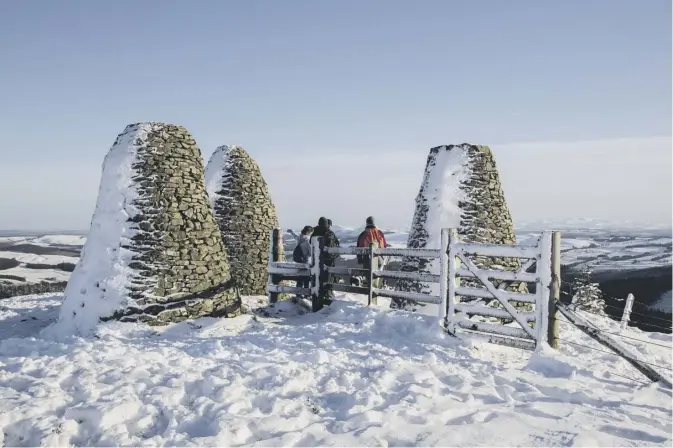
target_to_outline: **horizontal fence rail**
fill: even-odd
[[[495,308],[474,305],[460,304],[456,304],[455,309],[457,311],[469,315],[474,315],[504,319],[511,319],[511,315],[506,310]],[[535,322],[535,313],[531,312],[525,313],[521,313],[522,317],[528,322]]]
[[[520,282],[534,283],[539,280],[539,276],[534,273],[491,270],[480,270],[486,277],[498,280]],[[476,278],[476,275],[466,269],[460,269],[456,272],[456,276],[468,278]]]
[[[455,291],[456,296],[490,299],[495,299],[492,293],[487,290],[483,289],[467,287],[457,287]],[[502,290],[498,290],[503,292],[498,294],[507,301],[511,301],[527,303],[536,303],[538,297],[534,294],[522,293],[515,293]]]
[[[378,296],[381,296],[393,298],[397,298],[405,300],[410,300],[416,302],[423,303],[440,304],[442,300],[439,296],[436,296],[427,294],[411,292],[407,292],[390,290],[373,288],[373,292]]]
[[[304,288],[292,286],[284,285],[267,285],[267,291],[270,292],[280,293],[303,294],[307,295],[311,293],[310,288]]]
[[[292,269],[299,268],[310,269],[312,264],[308,263],[304,263],[286,262],[270,262],[269,265],[270,267],[283,268],[288,268]]]
[[[539,254],[538,248],[534,246],[530,246],[495,244],[455,243],[455,254],[466,254],[495,257],[519,258],[530,259],[537,258]]]
[[[395,271],[376,271],[373,275],[377,278],[400,279],[404,280],[405,279],[414,280],[422,282],[435,283],[439,283],[441,279],[441,276],[436,274],[430,274],[413,272]]]
[[[301,267],[294,268],[284,267],[282,268],[271,266],[267,268],[269,274],[277,274],[289,276],[310,276],[310,268],[299,268]]]

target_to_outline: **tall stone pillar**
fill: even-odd
[[[205,316],[233,316],[239,314],[241,303],[232,286],[226,250],[211,210],[205,186],[201,153],[190,133],[181,126],[158,123],[131,124],[119,135],[104,161],[98,198],[89,233],[79,261],[68,283],[58,325],[82,334],[90,332],[98,322],[113,319],[161,324]]]
[[[515,238],[513,222],[504,195],[493,155],[489,147],[464,143],[459,145],[445,145],[432,148],[428,157],[422,183],[416,199],[416,206],[408,240],[408,248],[440,248],[440,228],[455,228],[463,242],[503,244],[515,244]],[[520,267],[519,259],[488,257],[472,257],[475,264],[482,268],[501,268],[514,271]],[[408,257],[402,260],[402,270],[439,274],[438,261]],[[438,294],[438,285],[419,282],[403,282],[400,286],[403,290]],[[402,308],[415,307],[419,304],[396,300],[391,305]],[[481,284],[472,279],[462,279],[461,285],[482,288]],[[525,282],[507,286],[509,290],[528,291]]]
[[[243,148],[236,146],[220,146],[212,155],[206,169],[206,183],[214,215],[220,230],[228,254],[232,275],[243,295],[266,295],[267,271],[271,230],[279,226],[275,208],[269,190],[258,165]]]

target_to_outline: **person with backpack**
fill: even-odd
[[[366,226],[363,232],[358,236],[357,245],[358,248],[368,248],[371,243],[377,243],[379,248],[391,247],[387,243],[384,234],[376,226],[374,222],[374,218],[371,216],[366,219]],[[363,265],[363,269],[371,269],[372,261],[368,255],[357,255],[358,263]],[[379,266],[381,263],[382,257],[378,256]]]
[[[311,259],[311,252],[312,250],[310,242],[310,238],[314,231],[313,227],[307,225],[302,229],[301,234],[297,236],[297,245],[293,252],[293,261],[297,263],[309,263]],[[297,287],[306,288],[310,288],[310,278],[307,276],[297,277],[296,284],[297,282]]]
[[[334,267],[336,260],[339,256],[338,254],[329,254],[322,251],[326,247],[339,247],[339,241],[333,231],[329,227],[327,218],[321,217],[318,222],[318,226],[314,228],[314,231],[310,239],[310,243],[312,244],[314,238],[322,237],[322,240],[320,244],[320,260],[326,267]],[[322,283],[332,283],[331,276],[326,271],[320,273]],[[333,296],[333,292],[329,289],[328,296]]]
[[[334,247],[339,247],[340,245],[339,239],[338,238],[336,234],[331,230],[332,228],[332,221],[331,219],[327,219],[328,226],[327,226],[334,235],[334,238],[336,242],[336,246]]]

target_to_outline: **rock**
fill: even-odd
[[[99,320],[143,321],[153,325],[204,316],[212,311],[223,316],[234,316],[240,312],[240,300],[231,284],[226,250],[210,208],[205,186],[201,153],[184,127],[160,123],[140,123],[128,126],[119,136],[106,157],[96,210],[82,257],[68,284],[59,323],[72,326],[80,333],[90,331]],[[203,234],[215,235],[210,242],[209,265],[204,266],[197,264],[203,257],[193,249],[202,247]],[[96,314],[72,316],[72,304],[83,302],[100,311]],[[212,272],[216,287],[203,283],[202,275],[194,275],[195,271],[201,273]],[[199,308],[198,303],[206,300],[212,305]],[[123,249],[110,251],[110,247]]]
[[[266,268],[269,256],[270,232],[279,226],[275,208],[266,182],[257,163],[240,146],[221,146],[213,153],[206,169],[206,184],[212,208],[228,253],[232,276],[243,295],[266,295],[266,287],[268,276]]]
[[[441,227],[457,229],[460,239],[465,242],[503,244],[515,244],[513,224],[500,181],[495,160],[489,147],[468,144],[439,146],[431,149],[426,165],[423,181],[416,199],[416,206],[408,241],[408,248],[429,248],[436,249],[440,247],[439,233]],[[499,265],[505,270],[516,271],[520,266],[520,261],[516,259],[485,257],[474,257],[473,261],[479,268],[494,268]],[[431,260],[414,258],[405,258],[402,263],[402,270],[438,273],[437,263]],[[415,282],[400,282],[400,289],[414,292],[437,293],[438,285]],[[461,286],[484,288],[476,279],[461,279]],[[527,291],[526,284],[511,284],[507,289],[513,291]],[[432,179],[444,175],[445,183],[440,185],[433,184]],[[402,301],[393,301],[391,305],[397,307],[407,307],[409,303]],[[441,209],[453,211],[438,218],[436,213]],[[442,203],[437,197],[445,197],[447,201],[455,201],[455,205]],[[432,223],[427,221],[430,216],[435,216]],[[435,173],[436,170],[444,170],[444,173]]]

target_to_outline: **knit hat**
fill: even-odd
[[[375,225],[374,220],[375,219],[371,216],[369,216],[366,220],[366,225],[370,226],[374,226]]]

